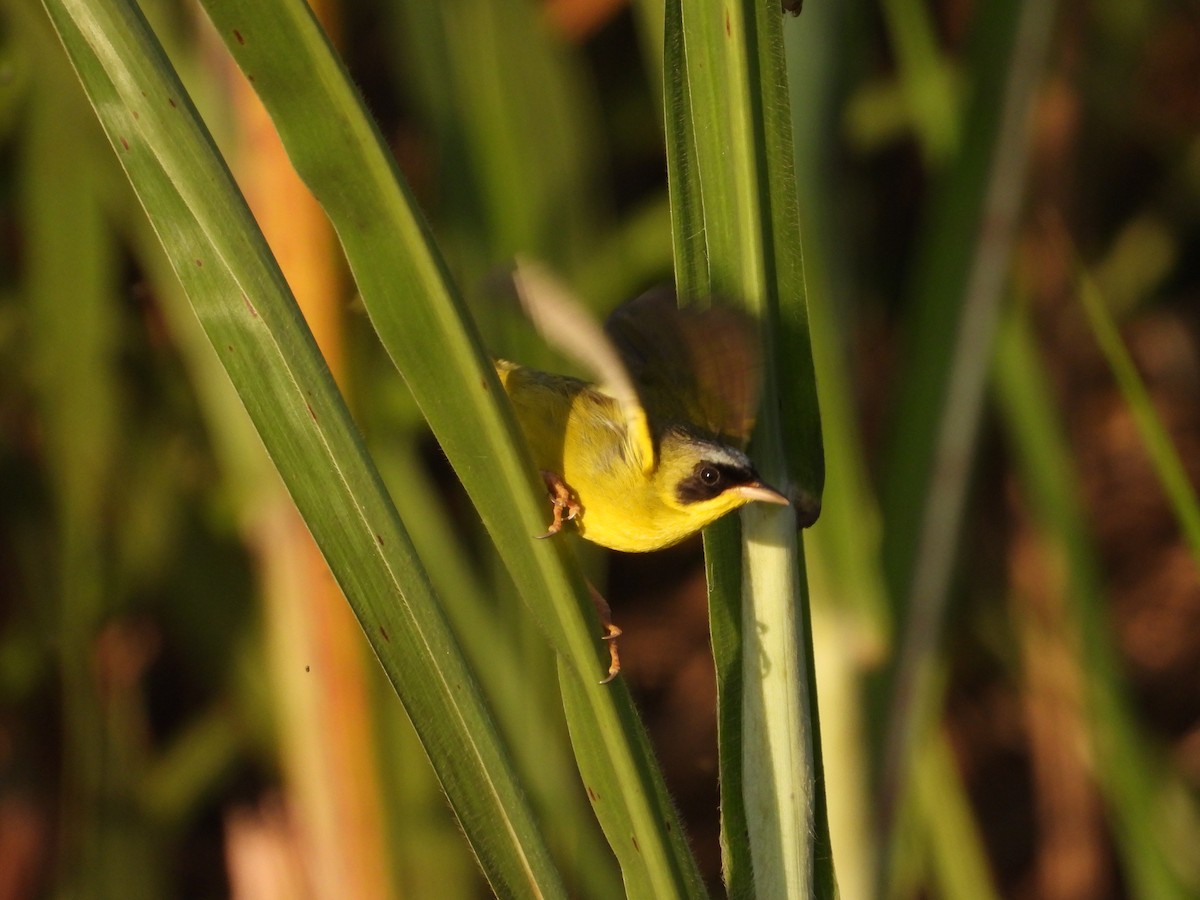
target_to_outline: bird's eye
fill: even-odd
[[[706,466],[700,470],[700,478],[707,486],[714,486],[721,480],[720,472],[715,468],[711,466]]]

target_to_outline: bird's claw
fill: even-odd
[[[605,621],[604,624],[607,632],[601,639],[607,642],[610,655],[610,665],[607,676],[598,683],[602,685],[610,683],[621,670],[618,648],[617,639],[622,633],[621,629],[610,621]],[[593,589],[594,597],[598,595]],[[607,611],[607,603],[604,603],[605,608]]]
[[[561,531],[565,522],[575,520],[583,514],[583,508],[566,482],[555,473],[543,470],[541,475],[549,493],[553,507],[553,520],[547,532],[536,537],[541,540],[551,537]],[[610,606],[604,598],[589,582],[588,586],[591,597],[605,631],[601,639],[607,643],[610,659],[607,677],[601,680],[599,684],[609,684],[617,675],[621,669],[617,639],[623,631],[612,622]]]
[[[590,595],[606,633],[601,637],[608,645],[610,660],[607,677],[598,682],[603,685],[611,682],[621,670],[617,639],[622,634],[622,630],[612,622],[610,606],[604,598],[589,582],[588,586]]]
[[[540,473],[549,493],[553,508],[553,520],[548,530],[543,534],[534,536],[538,539],[546,539],[560,532],[565,522],[575,520],[582,514],[583,510],[571,489],[562,478],[554,473],[542,470]]]

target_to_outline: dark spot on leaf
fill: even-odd
[[[244,45],[245,41],[240,31],[235,29],[233,30],[233,34],[239,45]]]
[[[201,259],[195,259],[194,261],[197,266],[202,268],[203,267],[203,263]]]
[[[724,21],[725,29],[727,36],[731,35],[731,23],[728,11],[725,12]]]
[[[229,352],[233,352],[234,348],[233,344],[229,344],[228,346],[227,344],[227,349]]]
[[[129,145],[127,141],[123,136],[119,136],[120,142],[123,148],[127,151],[129,150]]]
[[[317,421],[317,418],[311,404],[306,402],[306,407],[310,416],[314,422]]]
[[[587,794],[591,802],[594,804],[598,803],[598,796],[590,785],[586,787]]]
[[[386,628],[381,625],[379,630],[380,630],[381,635],[385,641],[390,643],[390,639],[387,632]]]
[[[247,77],[249,82],[253,83],[254,81],[255,83],[255,76],[253,75],[248,74]]]
[[[384,541],[383,537],[376,532],[375,537],[377,542],[380,547],[384,546]]]
[[[168,102],[171,107],[173,108],[177,108],[177,105],[173,98],[168,98]]]
[[[132,110],[132,114],[135,119],[135,120],[140,119],[140,113],[136,110]]]
[[[631,841],[635,850],[640,853],[640,846],[637,840],[635,835],[631,835]]]
[[[305,668],[306,673],[310,672],[310,670],[311,670],[309,665],[306,665]]]
[[[673,827],[672,822],[668,820],[664,822],[666,831],[668,834],[673,833]]]
[[[485,392],[489,392],[489,387],[486,377],[481,380],[481,385]]]
[[[246,306],[248,310],[253,317],[258,318],[258,314],[256,309],[245,294],[243,294],[243,299]]]

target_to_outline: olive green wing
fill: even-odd
[[[575,300],[568,289],[541,266],[519,259],[513,277],[523,308],[533,324],[549,343],[582,365],[592,373],[600,390],[617,400],[623,416],[626,442],[646,474],[653,472],[656,464],[655,448],[645,410],[635,382],[626,367],[621,354],[592,315]]]
[[[605,329],[620,354],[653,423],[689,423],[744,448],[753,428],[762,378],[759,338],[754,320],[741,310],[714,302],[708,306],[679,308],[671,288],[657,288],[617,308],[605,322]]]

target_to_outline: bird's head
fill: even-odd
[[[754,501],[788,505],[788,499],[779,492],[763,483],[747,455],[739,449],[686,429],[669,428],[660,437],[656,480],[664,502],[694,520],[698,530],[729,512]]]

